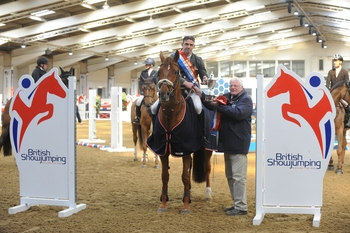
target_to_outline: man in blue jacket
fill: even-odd
[[[249,94],[245,91],[241,79],[234,77],[230,81],[229,93],[226,93],[219,98],[224,101],[205,102],[205,94],[200,91],[200,89],[196,88],[196,92],[201,98],[205,106],[210,109],[215,110],[220,114],[220,122],[221,126],[219,130],[219,142],[218,149],[220,152],[224,152],[225,166],[225,172],[233,202],[232,206],[224,209],[224,210],[228,216],[246,215],[248,210],[246,195],[246,180],[248,163],[247,156],[249,149],[251,138],[251,117],[253,109],[253,103]]]

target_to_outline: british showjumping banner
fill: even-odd
[[[26,210],[32,205],[42,205],[68,206],[70,208],[59,212],[59,217],[65,217],[77,212],[86,207],[86,204],[76,205],[75,139],[75,76],[69,77],[69,89],[64,85],[59,76],[56,68],[53,69],[40,78],[36,84],[30,75],[25,75],[20,78],[18,88],[12,98],[10,106],[10,130],[11,142],[20,177],[20,187],[21,205],[9,209],[9,214],[14,214],[18,212]]]
[[[314,214],[313,225],[318,227],[320,223],[323,191],[323,180],[333,148],[335,133],[334,119],[336,114],[334,103],[329,91],[325,86],[323,76],[318,73],[312,73],[307,76],[304,81],[296,74],[290,71],[283,66],[277,66],[277,73],[269,84],[263,89],[263,76],[258,76],[258,93],[257,104],[259,108],[257,119],[257,137],[256,192],[256,215],[253,221],[253,225],[259,225],[266,213]]]

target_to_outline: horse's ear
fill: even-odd
[[[160,57],[162,64],[165,58],[163,52],[161,50],[160,55]]]
[[[64,72],[65,71],[61,68],[63,67],[59,67],[62,75]]]
[[[179,58],[179,52],[180,51],[176,50],[174,58],[173,57],[174,61],[176,61],[177,62]]]
[[[71,67],[69,72],[72,76],[73,74],[73,67]]]

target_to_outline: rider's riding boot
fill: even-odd
[[[139,118],[141,114],[141,108],[140,110],[141,106],[137,106],[136,104],[136,115],[133,121],[133,124],[140,124],[140,118]]]
[[[344,124],[344,128],[350,128],[350,107],[349,105],[345,107],[345,119],[346,123]]]
[[[350,128],[350,117],[348,117],[348,119],[345,125],[343,126],[346,128]]]

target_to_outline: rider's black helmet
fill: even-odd
[[[39,57],[37,60],[37,65],[40,66],[42,64],[48,64],[48,59],[45,57]]]
[[[155,60],[152,58],[147,58],[144,63],[145,64],[155,66]]]

